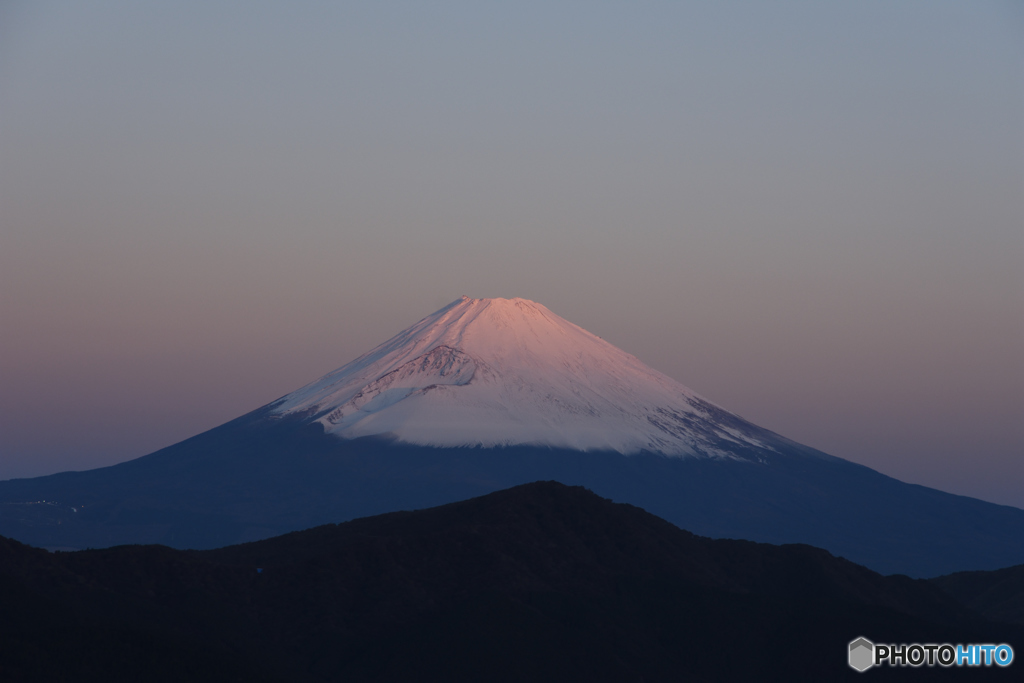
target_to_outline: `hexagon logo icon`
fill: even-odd
[[[849,643],[849,666],[862,673],[873,665],[874,653],[874,644],[863,637],[859,638]]]

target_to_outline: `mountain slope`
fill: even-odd
[[[412,513],[397,513],[317,528],[259,542],[203,552],[184,552],[151,545],[50,555],[0,539],[0,586],[18,584],[25,593],[61,606],[61,614],[77,620],[108,663],[93,655],[68,680],[130,680],[140,661],[159,663],[169,671],[191,670],[188,680],[253,680],[253,669],[269,680],[586,680],[590,681],[843,680],[860,676],[846,665],[846,644],[861,634],[879,641],[1000,642],[1020,636],[1018,629],[989,624],[927,582],[880,575],[815,548],[699,538],[632,506],[614,504],[581,489],[542,481],[475,499]],[[32,618],[32,605],[6,605],[2,635],[17,635],[18,650],[0,645],[0,668],[12,679],[62,680],[46,670],[64,665],[64,648],[75,648],[74,638],[51,619],[19,631],[11,626]],[[152,649],[121,646],[134,633],[154,635]],[[877,669],[871,675],[904,679],[914,671]],[[956,679],[961,671],[929,669],[929,679]],[[199,670],[189,660],[217,661],[217,669]],[[31,663],[23,653],[34,648],[49,658]],[[180,661],[164,642],[180,647]]]
[[[933,583],[952,596],[959,602],[994,621],[1018,624],[1024,626],[1024,564],[988,572],[960,572],[931,579]]]

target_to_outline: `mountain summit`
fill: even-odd
[[[711,403],[678,382],[646,366],[635,357],[551,312],[543,305],[523,299],[473,299],[463,296],[353,361],[279,400],[272,408],[275,415],[301,415],[322,425],[325,432],[344,438],[383,435],[411,444],[446,447],[532,445],[633,454],[642,451],[671,456],[750,458],[750,447],[771,450],[772,434]]]

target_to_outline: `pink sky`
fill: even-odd
[[[301,4],[301,11],[234,3],[181,2],[168,6],[13,2],[0,13],[0,479],[95,467],[142,455],[249,411],[342,364],[460,295],[534,299],[722,405],[785,436],[909,481],[1024,508],[1024,20],[1014,3],[872,2],[827,7],[818,3],[610,6],[565,3],[482,8],[461,3],[395,4],[371,8]]]

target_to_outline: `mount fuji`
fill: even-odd
[[[259,539],[320,524],[456,501],[531,481],[550,480],[587,487],[602,496],[639,506],[691,532],[708,536],[815,545],[881,572],[926,576],[1024,563],[1024,511],[905,483],[797,443],[742,419],[596,336],[531,301],[460,298],[339,369],[244,416],[150,455],[107,468],[0,482],[0,534],[37,546],[77,548],[157,542],[179,548],[210,548]]]

